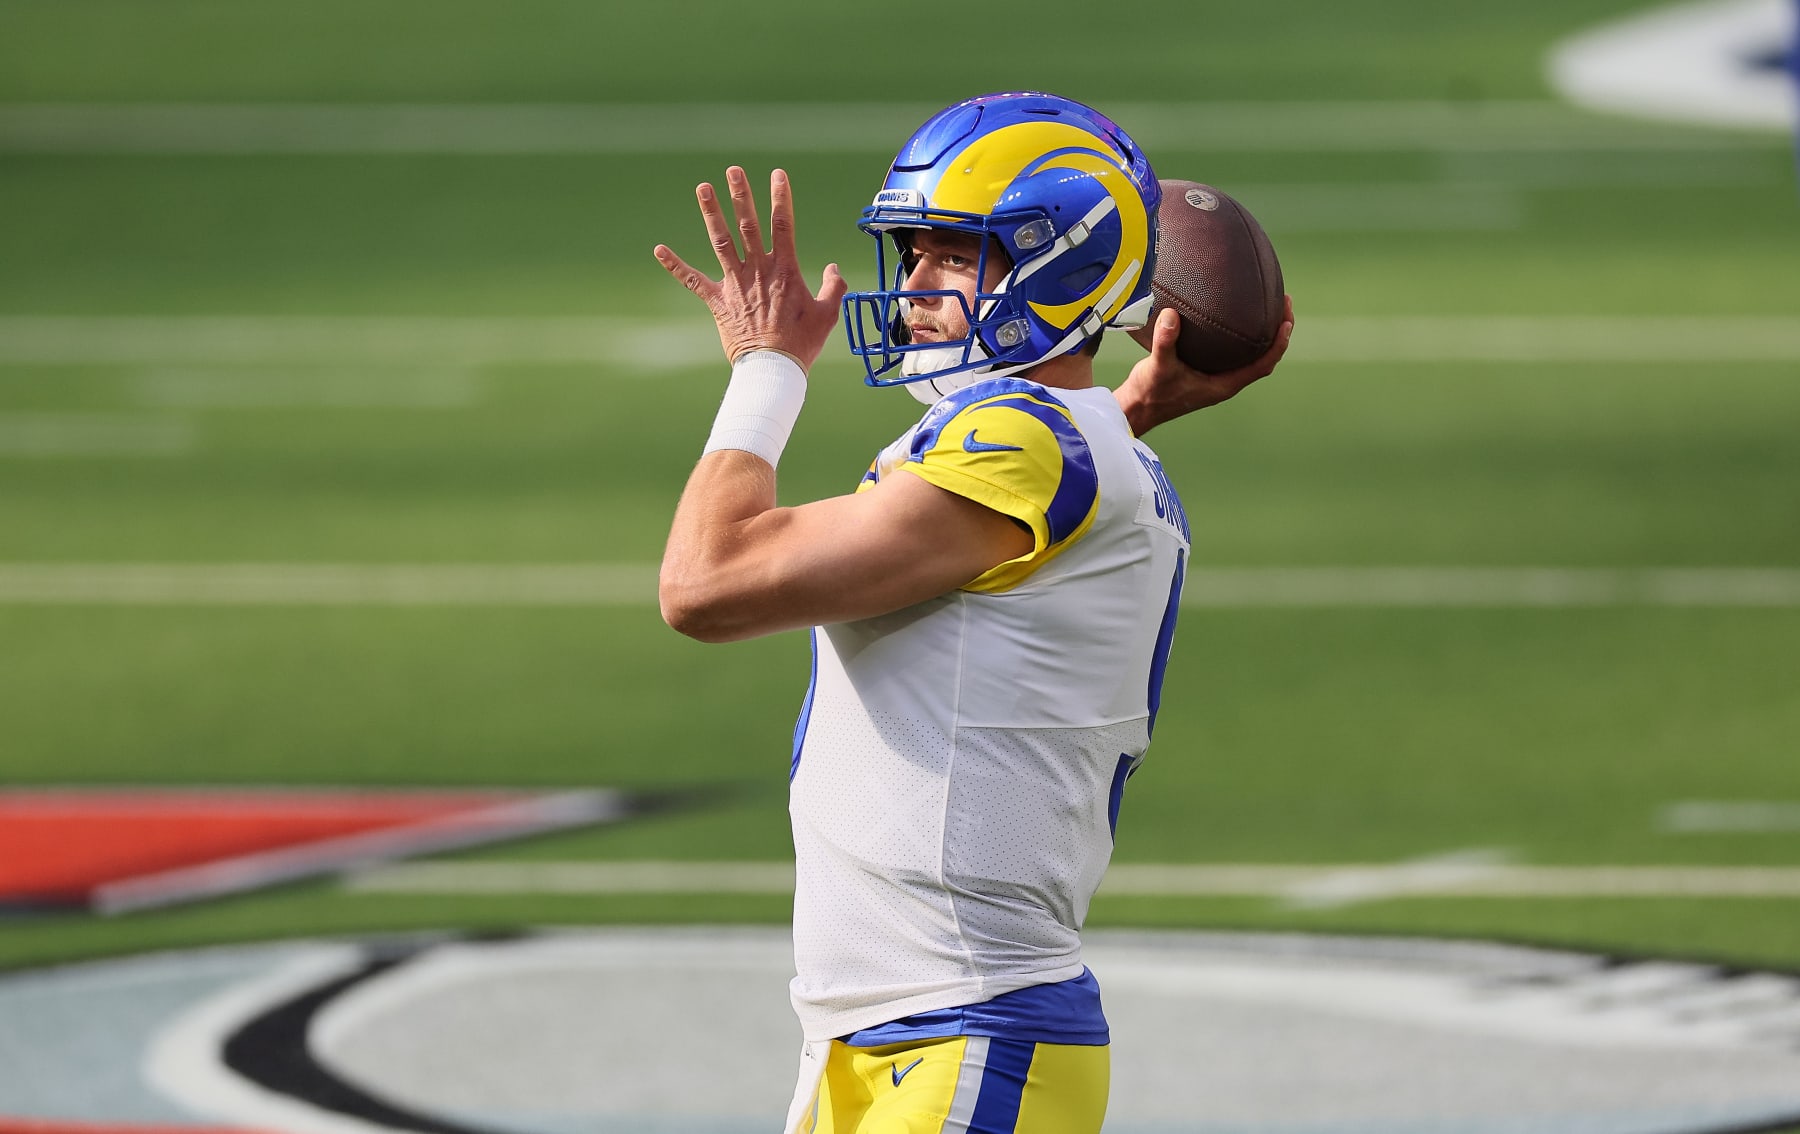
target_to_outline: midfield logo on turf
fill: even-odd
[[[794,1069],[785,1052],[792,1021],[776,1009],[793,960],[789,931],[743,927],[726,934],[661,929],[562,931],[496,940],[436,934],[214,948],[0,975],[0,1050],[23,1049],[49,1007],[60,1035],[25,1077],[0,1073],[0,1130],[18,1134],[213,1134],[294,1129],[276,1121],[299,1107],[320,1117],[308,1128],[381,1134],[554,1134],[535,1114],[554,1108],[570,1128],[709,1134],[722,1118],[744,1128],[775,1103],[758,1093]],[[1243,1117],[1242,1130],[1356,1134],[1377,1130],[1480,1130],[1490,1134],[1741,1133],[1800,1125],[1800,975],[1668,959],[1616,957],[1479,942],[1223,933],[1113,934],[1091,933],[1083,952],[1107,976],[1109,1008],[1137,1020],[1143,1036],[1113,1098],[1110,1129],[1190,1131],[1191,1095],[1161,1088],[1189,1068],[1194,1043],[1216,1054],[1208,1104]],[[694,1083],[659,1044],[636,1045],[596,1064],[591,1053],[631,1023],[637,983],[667,979],[681,1018],[717,1020],[748,1049]],[[1358,1067],[1356,1079],[1310,1074],[1259,1053],[1298,1045]],[[644,1123],[647,1091],[717,1107],[710,1119],[669,1106]],[[211,1115],[212,1126],[164,1126],[170,1105]],[[67,1122],[20,1126],[6,1115],[44,1111],[46,1097]],[[721,991],[766,982],[776,997],[723,997]],[[924,1061],[889,1059],[894,1090]],[[521,1097],[516,1083],[562,1084]],[[1259,1038],[1258,1051],[1239,1052],[1245,1030]]]

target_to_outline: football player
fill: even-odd
[[[663,616],[679,632],[717,642],[810,626],[815,664],[793,741],[790,807],[797,860],[793,999],[807,1042],[787,1130],[804,1134],[965,1131],[1097,1132],[1105,1113],[1109,1035],[1095,978],[1082,963],[1079,930],[1109,859],[1124,786],[1150,743],[1191,537],[1179,496],[1141,434],[1162,421],[1229,396],[1276,367],[1291,333],[1291,317],[1266,357],[1234,375],[1200,376],[1174,359],[1178,318],[1166,312],[1151,353],[1115,392],[1094,382],[1094,350],[1105,327],[1142,325],[1150,310],[1160,186],[1144,154],[1123,130],[1095,110],[1051,94],[1011,93],[973,98],[934,115],[905,143],[859,226],[876,241],[879,288],[851,295],[834,264],[815,293],[800,277],[790,184],[777,169],[767,241],[744,170],[727,171],[731,221],[710,184],[698,187],[699,208],[723,274],[714,281],[659,244],[656,258],[712,310],[733,372],[710,437],[677,507],[660,574]],[[871,385],[901,384],[930,405],[919,422],[878,453],[855,493],[789,508],[776,507],[776,465],[802,404],[808,371],[836,327],[840,306]]]

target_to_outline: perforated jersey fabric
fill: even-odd
[[[814,678],[796,733],[790,808],[797,861],[793,1002],[808,1040],[830,1039],[921,1012],[984,1002],[1006,992],[1081,976],[1079,930],[1110,857],[1122,783],[1148,747],[1189,541],[1187,519],[1154,453],[1133,436],[1109,389],[1064,392],[1008,377],[979,383],[944,399],[876,459],[864,482],[911,474],[1012,515],[1034,533],[1034,550],[955,591],[881,617],[814,628]]]

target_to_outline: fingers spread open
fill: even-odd
[[[696,188],[696,195],[710,243],[721,266],[728,273],[732,272],[741,262],[730,228],[722,213],[714,187],[709,183],[703,183]]]
[[[822,280],[818,298],[820,303],[829,307],[834,316],[847,290],[847,283],[842,276],[839,267],[835,262],[827,265],[822,274]]]
[[[710,297],[717,288],[717,283],[711,280],[702,273],[688,265],[668,246],[659,244],[652,252],[661,265],[685,287],[710,303]]]
[[[795,237],[794,207],[791,186],[784,170],[776,169],[771,172],[771,196],[772,200],[770,224],[773,247],[772,251],[779,257],[789,262],[798,263],[798,258]]]
[[[727,181],[735,215],[738,231],[742,239],[745,260],[766,254],[754,197],[744,170],[740,167],[732,166],[727,170]]]
[[[791,185],[784,170],[771,172],[772,211],[768,222],[774,250],[766,247],[755,200],[742,166],[727,169],[725,189],[732,202],[730,216],[712,184],[696,186],[698,204],[723,274],[717,281],[693,269],[665,245],[656,245],[655,256],[665,269],[707,304],[717,325],[726,356],[733,359],[750,349],[776,349],[810,367],[836,326],[847,285],[835,263],[825,268],[817,295],[808,288],[800,270],[794,235],[794,208]]]

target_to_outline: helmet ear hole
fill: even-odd
[[[1108,267],[1103,264],[1091,264],[1061,277],[1059,282],[1072,293],[1081,294],[1087,291],[1107,273]]]

